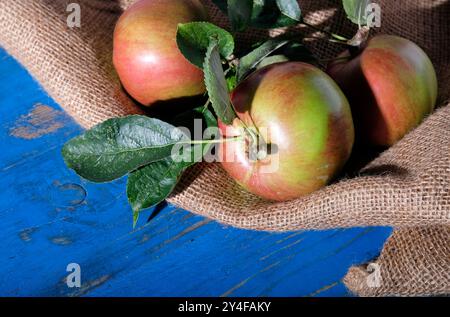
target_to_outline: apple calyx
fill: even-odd
[[[245,127],[244,130],[244,137],[246,148],[246,153],[251,161],[255,162],[264,160],[270,155],[276,154],[278,151],[278,145],[271,143],[267,143],[263,136],[258,132],[257,128]]]

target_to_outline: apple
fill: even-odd
[[[113,62],[120,79],[125,89],[132,97],[145,106],[150,106],[155,103],[199,95],[205,92],[203,71],[191,64],[182,54],[177,47],[176,38],[178,23],[184,23],[207,20],[207,12],[199,0],[140,0],[126,10],[118,21],[114,33]]]
[[[312,65],[300,62],[286,62],[269,65],[256,71],[235,88],[231,94],[231,99],[238,116],[229,127],[220,122],[219,128],[224,139],[229,141],[220,144],[218,152],[222,165],[229,175],[248,191],[268,200],[279,201],[291,200],[310,193],[328,184],[342,168],[350,156],[354,140],[354,129],[349,103],[337,84],[325,73]],[[252,151],[256,144],[262,144],[265,151]],[[257,152],[257,155],[248,155],[252,152]],[[254,141],[256,133],[258,140]]]
[[[345,52],[328,66],[328,73],[339,85],[347,96],[352,108],[357,134],[361,136],[361,142],[367,143],[379,146],[390,146],[394,144],[415,127],[434,109],[437,98],[437,77],[432,63],[424,51],[414,43],[401,37],[388,35],[380,35],[373,38],[349,59],[344,58],[350,56],[349,52]]]

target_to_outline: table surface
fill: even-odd
[[[133,231],[131,212],[126,199],[125,178],[109,184],[93,184],[81,179],[65,166],[60,153],[63,143],[83,131],[17,62],[0,48],[0,189],[0,236],[2,243],[0,250],[0,296],[350,296],[341,280],[351,265],[369,261],[378,255],[384,242],[391,233],[391,228],[363,228],[275,233],[248,231],[228,227],[169,205],[152,217],[152,209],[145,212],[137,227]],[[66,283],[68,263],[78,263],[81,269],[81,287],[69,288]]]

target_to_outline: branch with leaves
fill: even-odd
[[[203,159],[203,154],[215,144],[222,142],[234,142],[240,140],[193,140],[180,129],[169,123],[151,117],[134,115],[105,121],[68,142],[61,151],[67,166],[84,178],[93,182],[109,182],[129,174],[127,185],[127,195],[133,211],[134,224],[136,224],[140,212],[161,202],[171,194],[184,171]],[[251,51],[239,58],[235,57],[235,41],[231,33],[211,23],[205,22],[193,22],[179,25],[176,38],[178,47],[185,58],[204,72],[204,80],[208,95],[205,105],[183,114],[188,120],[201,119],[208,128],[217,128],[218,120],[228,125],[239,119],[230,99],[230,91],[242,82],[255,69],[275,63],[296,60],[309,62],[316,59],[300,41],[282,37],[269,39],[259,44]],[[302,20],[301,11],[297,0],[213,0],[215,4],[229,16],[233,32],[241,32],[250,27],[269,29],[303,24],[314,29],[315,27]],[[350,20],[357,24],[360,30],[367,30],[364,8],[369,1],[343,0],[343,6]],[[343,37],[324,30],[320,30],[332,40],[351,45],[360,45]],[[183,154],[184,160],[175,160],[173,156],[173,147],[184,143]],[[248,132],[254,136],[254,130]]]

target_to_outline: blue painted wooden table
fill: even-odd
[[[309,296],[349,296],[341,280],[351,264],[367,261],[377,256],[385,240],[392,233],[390,228],[361,228],[315,232],[294,232],[281,234],[247,231],[224,226],[169,205],[150,221],[145,220],[152,214],[150,209],[133,231],[131,212],[126,200],[124,179],[109,184],[97,185],[86,182],[65,167],[60,152],[62,144],[83,131],[42,89],[16,61],[0,49],[0,189],[0,296]],[[66,281],[68,263],[78,263],[81,268],[81,288],[68,288]]]

